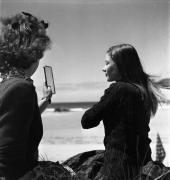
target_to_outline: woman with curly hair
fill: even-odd
[[[36,179],[39,175],[43,180],[43,175],[47,171],[50,172],[53,167],[56,172],[52,174],[57,174],[56,167],[61,171],[63,167],[61,165],[53,163],[38,162],[38,146],[42,137],[43,133],[41,114],[46,107],[52,95],[51,89],[46,88],[45,90],[44,97],[41,102],[39,108],[37,101],[37,95],[31,77],[38,67],[39,61],[43,56],[45,51],[49,48],[51,42],[50,39],[46,33],[46,28],[48,27],[48,23],[26,12],[22,12],[10,17],[1,18],[2,28],[1,26],[0,43],[0,71],[1,75],[0,90],[0,160],[0,179],[11,180],[15,180],[20,178],[30,171],[29,175],[25,175],[24,179]],[[46,167],[46,171],[45,171],[42,167]],[[41,173],[36,171],[41,169]],[[48,170],[47,166],[52,167]]]

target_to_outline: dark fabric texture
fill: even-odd
[[[11,77],[1,82],[0,87],[0,175],[7,177],[18,177],[23,176],[23,174],[33,168],[37,164],[38,156],[38,146],[43,134],[42,122],[37,101],[37,95],[35,89],[31,80],[18,77]]]
[[[103,174],[102,169],[104,161],[104,151],[102,150],[95,150],[93,151],[89,151],[78,154],[70,158],[63,162],[63,165],[66,165],[70,167],[75,171],[77,175],[80,180],[103,180]]]
[[[69,167],[68,166],[64,166],[58,162],[46,161],[39,161],[37,166],[27,173],[23,178],[23,180],[24,180],[24,178],[28,180],[28,179],[31,180],[79,180],[76,175],[74,171]]]
[[[77,176],[73,170],[69,167],[68,166],[64,166],[58,162],[46,161],[39,161],[37,165],[32,170],[28,172],[22,177],[18,180],[79,180]],[[8,179],[4,177],[0,177],[0,180],[16,180],[14,177],[14,179],[12,178]]]
[[[100,101],[91,108],[86,111],[82,118],[82,127],[86,129],[95,127],[102,121],[103,121],[105,132],[104,143],[106,151],[105,160],[104,168],[107,169],[111,166],[115,166],[119,162],[121,157],[121,164],[125,170],[128,165],[129,169],[133,169],[130,174],[138,173],[140,167],[144,166],[147,162],[151,160],[151,150],[149,145],[151,141],[148,136],[149,130],[150,113],[145,108],[146,99],[144,93],[141,92],[140,88],[133,84],[126,82],[118,82],[110,85],[109,89],[106,89],[104,94],[101,98]]]

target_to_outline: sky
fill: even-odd
[[[24,11],[31,13],[49,22],[49,26],[48,33],[52,41],[52,46],[50,50],[48,50],[43,58],[37,71],[33,76],[34,83],[37,89],[38,97],[42,96],[42,85],[44,81],[43,66],[45,65],[49,65],[53,67],[55,83],[56,85],[56,93],[53,97],[53,102],[70,101],[97,101],[102,94],[105,88],[109,85],[106,81],[106,78],[102,70],[103,65],[104,67],[105,53],[110,46],[121,43],[131,43],[137,50],[145,71],[150,74],[158,75],[162,77],[170,77],[170,36],[169,38],[170,26],[169,22],[170,14],[170,4],[168,0],[47,0],[0,0],[0,16],[8,16],[13,15],[19,12]]]

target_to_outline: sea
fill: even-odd
[[[40,159],[46,160],[57,161],[62,162],[73,156],[82,152],[100,149],[104,149],[103,141],[104,135],[104,130],[102,122],[97,127],[90,129],[82,129],[81,124],[81,118],[86,109],[93,104],[93,102],[87,103],[80,102],[78,103],[65,103],[61,104],[55,109],[55,105],[50,107],[43,112],[42,116],[44,133],[39,148]],[[170,166],[170,105],[166,104],[162,104],[164,105],[159,106],[158,110],[155,116],[151,119],[150,124],[150,131],[149,136],[152,142],[151,141],[152,157],[154,161],[156,158],[156,152],[157,134],[159,134],[162,142],[163,148],[166,154],[163,162],[166,166]]]

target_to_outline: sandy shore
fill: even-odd
[[[56,161],[60,161],[60,162],[64,161],[69,158],[79,153],[92,150],[95,150],[100,149],[98,150],[104,149],[104,146],[101,144],[68,144],[59,144],[55,145],[47,144],[40,144],[39,148],[39,152],[40,156],[44,157],[46,161],[47,160]]]
[[[55,145],[47,144],[40,144],[39,149],[40,156],[42,156],[45,160],[58,161],[62,162],[71,157],[79,153],[92,150],[99,150],[104,149],[104,146],[101,144],[64,144],[59,144]],[[166,151],[166,156],[164,160],[164,164],[167,166],[170,166],[170,145],[168,144],[164,144],[164,147]],[[155,160],[155,143],[151,143],[152,155],[153,160]]]

